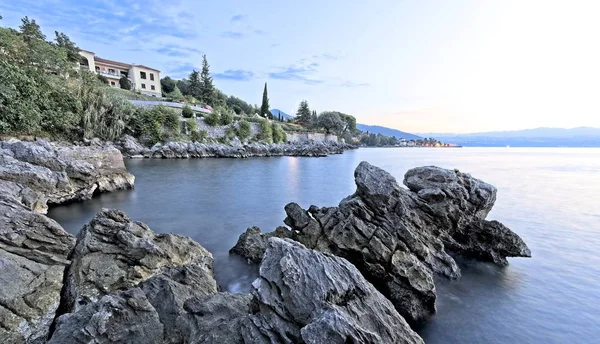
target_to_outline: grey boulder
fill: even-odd
[[[254,293],[258,300],[260,312],[251,315],[241,330],[246,343],[315,343],[422,343],[421,339],[398,313],[392,304],[369,283],[352,264],[342,258],[307,249],[302,245],[290,239],[270,238],[261,266],[259,278],[253,283]]]
[[[144,223],[131,221],[127,215],[121,211],[104,209],[93,218],[78,234],[77,243],[71,255],[72,263],[68,270],[66,278],[65,294],[63,298],[64,311],[71,312],[86,304],[97,301],[110,292],[133,287],[155,275],[162,273],[164,269],[192,263],[201,269],[197,272],[211,277],[198,286],[208,293],[218,291],[214,277],[212,255],[200,245],[187,237],[171,234],[154,234]]]

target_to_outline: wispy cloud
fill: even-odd
[[[231,22],[238,22],[245,21],[247,17],[246,16],[241,14],[238,14],[231,17]]]
[[[223,32],[221,35],[221,37],[225,38],[236,39],[242,39],[244,36],[244,34],[240,32],[228,31],[227,32]]]
[[[156,50],[157,53],[173,57],[184,57],[189,56],[193,54],[200,54],[203,52],[196,48],[176,45],[172,45],[166,45]]]
[[[319,80],[310,76],[316,71],[317,63],[311,63],[303,66],[291,66],[285,67],[281,70],[276,72],[272,72],[268,73],[268,76],[273,79],[293,81],[296,81],[311,85],[321,84],[325,81]]]
[[[238,81],[248,81],[254,78],[254,74],[252,71],[242,70],[226,70],[225,72],[219,73],[214,74],[214,78],[217,79],[231,80]]]

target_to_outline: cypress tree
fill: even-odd
[[[215,89],[213,84],[213,80],[210,74],[209,68],[210,66],[207,61],[206,55],[203,55],[202,70],[200,76],[201,85],[200,90],[200,100],[205,103],[214,107],[215,103]]]
[[[268,117],[269,113],[269,103],[267,87],[267,83],[265,82],[264,90],[263,93],[262,102],[261,106],[260,115],[264,117]]]

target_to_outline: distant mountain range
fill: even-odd
[[[466,146],[493,147],[503,147],[507,146],[520,147],[600,147],[600,128],[582,127],[569,129],[559,128],[540,128],[512,131],[502,131],[471,133],[467,134],[437,133],[426,133],[421,135],[427,137],[433,137],[441,140],[445,142]]]
[[[291,115],[290,115],[286,113],[285,112],[278,109],[272,109],[270,110],[273,115],[273,116],[277,117],[280,113],[282,115],[283,119],[290,119],[296,117]]]
[[[394,136],[397,138],[403,138],[409,140],[417,140],[423,138],[421,137],[410,133],[404,132],[399,130],[386,127],[373,125],[357,124],[356,128],[364,132],[372,133],[377,134],[381,134],[387,136]]]

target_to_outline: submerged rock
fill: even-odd
[[[398,311],[410,322],[419,322],[434,314],[436,295],[433,274],[437,273],[450,278],[459,278],[460,270],[448,250],[478,259],[506,265],[506,257],[530,257],[530,251],[520,237],[498,222],[484,220],[494,203],[497,189],[490,185],[460,172],[431,167],[417,168],[406,173],[405,182],[409,190],[400,187],[390,174],[363,161],[355,171],[356,192],[340,202],[339,207],[321,208],[312,205],[307,211],[293,202],[284,207],[287,214],[285,222],[291,229],[286,235],[310,248],[347,258],[384,295],[390,299]],[[263,242],[273,234],[252,231],[239,239],[234,252],[256,261],[260,255],[260,245],[248,245],[248,243]]]
[[[266,253],[260,268],[260,277],[253,283],[254,293],[258,300],[260,312],[250,316],[247,322],[243,325],[242,333],[246,343],[396,343],[422,343],[421,338],[411,330],[407,323],[396,311],[391,303],[363,278],[359,271],[345,259],[307,249],[303,245],[288,239],[271,238],[268,242]]]
[[[133,187],[135,177],[126,171],[122,154],[115,147],[98,145],[84,146],[75,146],[48,142],[43,140],[28,142],[13,139],[6,141],[0,141],[0,180],[13,182],[29,188],[44,197],[50,203],[57,204],[66,202],[90,199],[95,192],[106,192]]]

